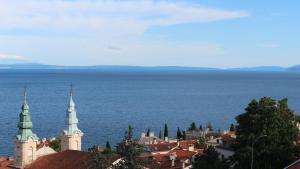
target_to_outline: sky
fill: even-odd
[[[294,0],[151,0],[21,0],[0,0],[0,64],[15,63],[36,63],[62,65],[127,65],[150,66],[188,66],[226,68],[233,67],[271,66],[290,66],[300,64],[300,10],[300,0]]]

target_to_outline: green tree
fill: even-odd
[[[168,128],[167,124],[165,124],[164,131],[164,138],[167,137],[168,137]]]
[[[259,101],[253,100],[251,102],[245,110],[245,112],[236,117],[237,122],[236,131],[237,137],[235,147],[236,153],[235,153],[233,162],[237,164],[236,169],[249,169],[251,165],[251,157],[252,143],[254,147],[254,162],[253,169],[280,169],[292,162],[299,154],[295,151],[298,147],[293,142],[297,136],[298,130],[295,125],[295,114],[288,107],[288,102],[286,98],[277,102],[269,97],[263,97]],[[267,137],[260,137],[264,135]],[[261,138],[258,141],[257,138]]]
[[[144,148],[142,145],[138,144],[138,141],[137,140],[133,138],[133,129],[130,125],[125,133],[125,135],[122,141],[122,142],[117,145],[117,153],[121,156],[122,160],[122,161],[118,163],[115,167],[115,168],[120,169],[142,169],[144,164],[143,160],[141,160],[140,156],[143,151],[144,153]]]
[[[213,127],[211,123],[212,122],[208,122],[206,126],[207,129],[208,127],[209,131],[213,131]]]
[[[206,144],[206,140],[205,137],[199,137],[197,141],[196,147],[200,149],[204,149]]]
[[[193,131],[197,130],[196,123],[194,122],[192,122],[189,129],[187,130],[192,131]]]
[[[56,139],[49,142],[49,147],[56,151],[56,152],[60,152],[61,150],[61,139]]]
[[[234,124],[231,124],[230,127],[230,131],[232,132],[236,130]]]
[[[229,167],[229,165],[223,160],[219,159],[219,153],[215,150],[213,146],[209,146],[208,148],[204,150],[202,155],[197,157],[194,162],[192,166],[192,169],[228,169]]]
[[[179,140],[183,138],[183,136],[179,127],[178,126],[177,133],[177,139]]]
[[[150,128],[148,128],[146,135],[148,138],[150,135]]]
[[[186,132],[184,131],[182,131],[182,136],[183,140],[186,140]]]
[[[200,131],[204,130],[203,129],[202,125],[200,125],[199,128]]]
[[[91,164],[89,168],[90,169],[106,169],[110,167],[112,163],[112,155],[111,153],[107,153],[104,151],[100,151],[100,149],[98,145],[96,145],[89,149],[89,153],[91,160]]]
[[[159,138],[162,139],[162,134],[160,129],[159,134]]]
[[[105,152],[108,153],[112,153],[112,149],[109,141],[107,141],[106,144]]]

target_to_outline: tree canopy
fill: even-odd
[[[195,157],[195,161],[193,164],[192,169],[228,169],[229,167],[227,163],[223,160],[219,158],[219,153],[215,150],[213,146],[209,146],[208,148],[203,151],[203,155],[199,156],[196,159]]]
[[[195,122],[192,122],[189,129],[187,130],[192,131],[198,130],[197,129],[197,127]]]
[[[167,137],[168,137],[168,128],[167,124],[165,124],[164,131],[164,138]]]
[[[183,135],[179,127],[178,126],[177,133],[177,138],[178,140],[183,139]]]
[[[230,129],[228,129],[232,132],[236,130],[234,124],[231,124],[230,127]]]
[[[91,167],[90,165],[89,169],[106,169],[110,167],[112,163],[112,153],[109,153],[105,151],[101,151],[98,145],[94,145],[93,147],[89,149],[89,153],[91,158]]]
[[[296,115],[288,108],[288,99],[283,99],[277,102],[271,98],[267,97],[263,97],[258,101],[253,99],[246,109],[244,113],[236,117],[237,122],[236,131],[237,136],[235,148],[236,152],[234,156],[235,168],[240,169],[249,169],[251,164],[251,148],[253,143],[254,151],[254,162],[253,169],[281,169],[291,162],[296,159],[299,154],[295,150],[299,147],[293,143],[298,133],[298,129],[296,128],[295,121]],[[260,137],[265,135],[267,137]],[[259,141],[255,139],[260,138]]]
[[[117,164],[114,168],[121,169],[142,169],[143,167],[143,162],[140,157],[141,153],[144,151],[144,147],[142,145],[138,144],[138,141],[133,138],[133,128],[130,126],[129,126],[127,131],[126,131],[123,139],[122,142],[117,145],[117,153],[121,156],[122,160],[122,161]]]

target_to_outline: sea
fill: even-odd
[[[158,135],[159,131],[163,130],[164,124],[168,124],[169,135],[175,137],[178,126],[182,130],[187,129],[192,122],[205,126],[209,121],[215,130],[227,130],[231,123],[236,123],[235,117],[244,112],[244,109],[251,100],[267,96],[277,99],[288,98],[290,108],[296,112],[300,112],[300,73],[276,72],[252,72],[230,71],[120,71],[82,70],[0,70],[0,156],[13,156],[15,136],[18,130],[17,125],[23,99],[24,86],[27,86],[28,101],[33,123],[33,132],[37,134],[40,139],[45,138],[59,137],[64,125],[65,115],[69,99],[70,85],[73,84],[73,94],[77,110],[77,116],[79,120],[78,126],[84,133],[82,144],[84,151],[96,144],[104,146],[107,140],[114,146],[121,141],[125,131],[129,125],[133,126],[136,139],[149,128]]]

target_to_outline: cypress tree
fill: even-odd
[[[194,131],[198,129],[197,128],[195,122],[192,122],[189,129],[190,131]]]
[[[183,136],[179,127],[178,126],[177,134],[177,138],[178,140],[182,139]]]
[[[231,133],[233,131],[235,131],[235,127],[234,124],[231,124],[230,129]]]
[[[183,140],[186,140],[186,132],[184,131],[182,131],[182,136]]]
[[[204,130],[203,129],[202,125],[200,125],[199,128],[200,131]]]
[[[148,128],[146,136],[149,137],[150,135],[150,129]]]
[[[159,134],[159,138],[162,139],[162,134],[160,129]]]
[[[208,122],[206,127],[207,129],[208,127],[209,131],[213,131],[213,127],[211,123],[212,122]]]
[[[109,154],[113,153],[112,152],[112,149],[110,144],[108,140],[106,143],[106,145],[105,152]]]
[[[164,138],[167,137],[168,137],[168,128],[167,124],[165,124],[164,131]]]

